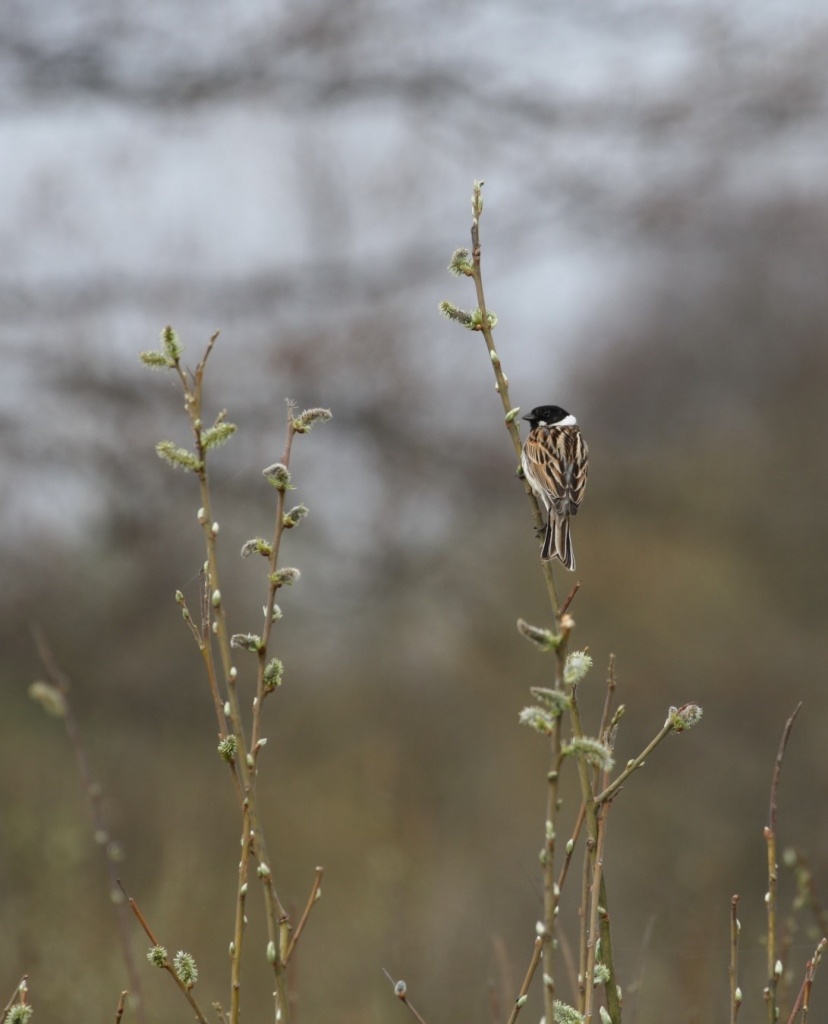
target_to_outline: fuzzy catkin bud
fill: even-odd
[[[564,754],[574,754],[583,758],[589,763],[605,771],[610,771],[615,763],[609,748],[596,739],[585,737],[575,737],[572,741],[564,750]]]
[[[574,651],[567,656],[564,668],[563,677],[565,685],[570,686],[575,686],[583,679],[592,667],[593,663],[592,658],[585,651]]]
[[[237,741],[235,735],[229,733],[218,745],[218,752],[222,759],[229,763],[233,763],[237,750]]]
[[[473,218],[478,220],[483,210],[483,204],[482,189],[484,185],[484,180],[475,180],[473,184],[472,207]]]
[[[458,248],[453,252],[448,268],[449,272],[456,276],[471,276],[473,272],[473,264],[471,259],[469,250],[465,248]]]
[[[241,549],[241,557],[245,558],[252,554],[257,553],[269,558],[272,551],[271,545],[262,538],[252,538],[244,543]]]
[[[307,507],[303,504],[299,504],[286,512],[283,516],[282,521],[284,528],[289,529],[294,527],[304,518],[308,515],[309,511]]]
[[[187,471],[199,471],[203,468],[203,464],[195,454],[186,449],[178,447],[172,441],[160,441],[156,446],[156,451],[159,457],[175,468],[181,468]]]
[[[286,567],[277,570],[268,577],[269,581],[276,588],[293,585],[300,578],[301,574],[299,568]]]
[[[166,948],[160,945],[152,946],[147,953],[147,958],[149,963],[157,967],[162,968],[167,965],[167,956],[168,956]]]
[[[701,720],[703,712],[701,707],[693,703],[689,703],[679,708],[672,707],[669,709],[667,722],[671,723],[673,732],[681,732],[693,727]]]
[[[473,329],[473,314],[460,308],[445,299],[439,305],[439,311],[449,319],[469,329]]]
[[[471,314],[471,322],[470,329],[475,330],[481,330],[483,325],[483,313],[480,308],[476,308]],[[488,327],[492,329],[497,325],[498,319],[497,314],[488,309],[486,315]]]
[[[596,963],[594,969],[593,980],[594,986],[604,985],[609,980],[610,972],[606,964],[602,963]]]
[[[198,980],[198,970],[194,959],[192,955],[180,949],[175,956],[173,962],[173,968],[178,979],[187,989],[191,989]]]
[[[549,735],[554,732],[556,716],[545,709],[535,706],[531,706],[523,709],[519,714],[519,723],[528,726],[538,732],[545,735]]]
[[[282,684],[283,670],[283,663],[277,658],[273,658],[266,666],[264,672],[264,683],[265,692],[269,692]]]
[[[276,489],[280,491],[285,491],[291,488],[289,471],[285,465],[281,463],[275,463],[262,470],[263,474],[270,484]]]
[[[549,688],[539,687],[530,687],[530,692],[535,699],[554,714],[558,716],[571,707],[572,701],[571,697],[562,691]]]
[[[161,341],[163,350],[166,355],[173,363],[179,360],[183,351],[183,347],[177,334],[173,328],[168,325],[161,331]]]
[[[218,447],[224,444],[235,432],[237,428],[234,424],[226,422],[219,422],[201,432],[201,443],[205,449],[210,449]]]
[[[6,1024],[27,1024],[34,1011],[32,1005],[27,1003],[18,1003],[11,1006],[5,1019]]]
[[[574,1008],[558,1000],[553,1001],[553,1014],[554,1024],[583,1024],[584,1020],[584,1016]]]
[[[293,420],[293,428],[296,433],[308,433],[314,424],[329,421],[333,418],[330,409],[320,408],[305,409],[298,417]]]
[[[52,684],[42,681],[35,681],[29,686],[28,691],[30,698],[37,702],[49,715],[61,718],[66,716],[66,701],[62,692]]]
[[[142,363],[152,369],[169,369],[174,365],[165,353],[153,350],[139,352],[139,357]]]
[[[517,620],[517,629],[521,635],[543,651],[548,651],[557,649],[561,642],[561,636],[549,630],[531,625],[521,618]]]
[[[252,634],[234,634],[231,638],[231,647],[237,647],[253,653],[257,653],[261,649],[262,641],[258,635]]]

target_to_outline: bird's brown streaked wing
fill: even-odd
[[[570,496],[571,514],[575,516],[580,506],[587,482],[588,468],[588,445],[578,430],[573,438],[573,447],[572,456],[573,470],[570,483]]]
[[[548,428],[539,427],[529,433],[525,446],[526,455],[537,481],[552,498],[558,498],[564,493],[564,482],[561,472],[561,461],[559,457],[560,449],[556,450],[555,441]]]

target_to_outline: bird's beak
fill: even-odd
[[[532,417],[531,418],[531,414],[527,414],[520,418],[525,421],[530,421]]]

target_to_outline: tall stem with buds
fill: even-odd
[[[198,515],[207,555],[204,578],[201,630],[193,623],[182,595],[176,595],[204,660],[219,728],[219,753],[231,768],[242,811],[241,853],[238,873],[235,925],[231,949],[230,1024],[239,1024],[241,963],[244,935],[249,858],[253,856],[263,891],[268,938],[265,956],[274,973],[275,1022],[288,1024],[290,1015],[286,970],[299,933],[292,938],[291,922],[276,890],[256,789],[259,756],[267,740],[262,735],[262,710],[265,698],[281,684],[283,668],[280,659],[267,657],[273,624],[281,614],[275,601],[277,591],[300,578],[297,568],[279,568],[278,561],[283,533],[294,526],[308,513],[304,505],[285,511],[285,495],[291,487],[289,466],[294,435],[307,433],[315,423],[331,419],[328,409],[308,409],[297,416],[292,402],[287,403],[286,441],[281,461],[263,471],[266,479],[277,491],[274,532],[270,543],[258,538],[245,544],[241,555],[257,553],[267,557],[268,584],[262,633],[230,636],[220,582],[217,549],[219,525],[213,518],[207,466],[208,451],[229,439],[236,429],[221,411],[211,427],[204,424],[202,410],[204,374],[218,335],[213,335],[194,373],[181,366],[182,347],[173,329],[162,331],[162,349],[141,354],[146,365],[174,370],[180,380],[194,441],[194,451],[178,448],[170,441],[157,445],[158,454],[173,465],[195,473],[198,480],[201,504]],[[253,652],[257,658],[257,683],[252,705],[250,733],[245,727],[238,689],[238,671],[231,656],[233,647]],[[217,643],[226,700],[222,699],[221,688],[212,649],[213,636]],[[317,880],[313,900],[319,893]]]
[[[531,687],[537,703],[521,712],[520,720],[548,737],[550,748],[544,841],[541,853],[544,901],[543,918],[522,991],[509,1020],[512,1024],[523,1003],[532,976],[542,962],[545,1020],[549,1023],[568,1013],[578,1016],[579,1012],[555,1000],[556,987],[552,956],[555,945],[556,920],[561,890],[582,823],[586,823],[584,877],[581,1010],[591,1021],[594,1003],[593,988],[600,981],[605,987],[607,1010],[612,1024],[621,1024],[621,1002],[615,973],[603,858],[607,814],[610,802],[633,771],[643,763],[643,757],[629,764],[613,783],[609,781],[615,732],[623,709],[610,716],[615,684],[613,667],[598,740],[584,735],[576,688],[591,666],[591,658],[584,652],[569,652],[569,639],[575,623],[567,611],[578,589],[578,583],[562,606],[559,602],[550,561],[540,561],[553,613],[551,630],[517,621],[520,633],[543,651],[555,651],[555,669],[551,688]],[[447,301],[440,304],[442,313],[465,328],[482,333],[495,376],[495,383],[516,457],[521,460],[522,444],[517,419],[519,408],[512,406],[508,381],[492,335],[498,319],[486,305],[481,266],[480,220],[483,211],[482,182],[475,182],[472,197],[471,249],[456,249],[448,268],[454,275],[472,277],[478,307],[468,312]],[[562,870],[556,882],[555,863],[560,771],[565,758],[575,756],[583,801],[576,829],[566,848]],[[647,748],[646,754],[672,731],[681,731],[697,720],[695,704],[672,710],[666,726]],[[545,520],[531,486],[524,482],[536,531],[540,533]],[[565,717],[572,736],[567,742],[561,729]]]

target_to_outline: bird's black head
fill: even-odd
[[[570,415],[567,411],[558,406],[552,405],[547,405],[534,408],[531,412],[522,418],[530,423],[532,430],[540,423],[550,426],[560,422],[565,419]]]

